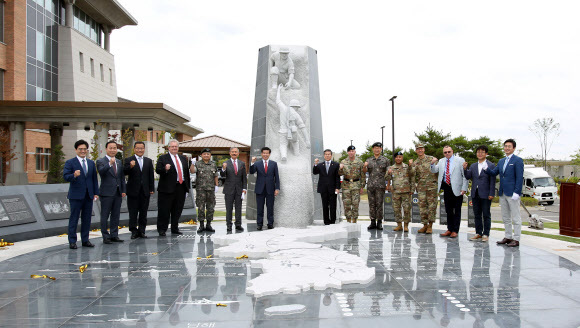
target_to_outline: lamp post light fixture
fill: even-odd
[[[384,154],[384,130],[385,126],[382,126],[381,129],[381,143],[383,150],[382,150],[383,152],[383,156]]]
[[[391,101],[392,105],[392,154],[394,158],[395,150],[395,134],[394,115],[394,101],[397,97],[398,96],[394,96],[388,101]]]

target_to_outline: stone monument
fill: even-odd
[[[277,46],[271,45],[259,49],[250,157],[260,158],[260,149],[265,146],[272,148],[271,159],[278,163],[281,188],[280,193],[276,198],[274,208],[275,227],[305,227],[313,223],[314,218],[321,218],[321,201],[314,187],[318,177],[312,175],[314,158],[323,158],[323,144],[316,50],[306,46]],[[256,202],[254,191],[255,176],[250,175],[248,179],[248,194],[246,218],[254,221],[257,215]]]

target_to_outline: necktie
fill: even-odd
[[[142,162],[142,158],[140,157],[138,157],[139,166],[142,171],[142,164],[143,166]]]
[[[269,162],[265,161],[265,172],[267,175],[268,167],[268,163]]]
[[[85,159],[82,160],[82,165],[85,175],[86,176],[88,172],[86,171],[88,171],[87,168],[85,161]]]
[[[234,160],[234,167],[235,175],[237,175],[238,171],[237,165],[237,161]]]
[[[508,161],[509,163],[509,157],[506,157],[505,161],[504,162],[504,163],[503,169],[504,173],[507,167]]]
[[[113,171],[115,176],[117,176],[116,161],[115,164],[112,165]]]
[[[450,184],[450,174],[449,169],[450,165],[450,161],[451,160],[447,159],[446,168],[446,182],[449,186]]]
[[[183,182],[183,179],[182,174],[180,162],[176,153],[175,158],[178,174],[178,179],[180,184],[184,183]]]
[[[329,163],[327,160],[326,165],[326,173],[328,174],[329,167]]]

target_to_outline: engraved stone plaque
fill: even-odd
[[[33,214],[28,203],[22,194],[18,194],[19,195],[0,196],[0,227],[10,226],[36,222],[36,219]]]

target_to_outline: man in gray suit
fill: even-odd
[[[120,160],[115,159],[117,152],[117,145],[115,141],[109,141],[106,145],[106,156],[96,161],[97,169],[101,178],[100,190],[101,200],[101,231],[104,244],[110,244],[113,242],[124,242],[118,236],[118,230],[122,198],[126,196],[126,183],[124,177],[123,166]],[[110,233],[107,225],[110,215]]]
[[[468,182],[465,177],[463,167],[464,159],[458,156],[453,156],[453,149],[447,145],[443,147],[444,160],[439,161],[435,158],[432,159],[430,169],[432,173],[438,173],[438,186],[437,190],[444,190],[444,197],[445,207],[447,214],[447,232],[440,234],[443,237],[457,238],[461,220],[461,208],[463,201],[463,196],[466,192],[468,187]]]
[[[247,187],[247,175],[244,161],[238,160],[239,153],[239,149],[233,146],[230,150],[231,159],[224,162],[220,174],[221,176],[226,178],[223,189],[225,196],[227,233],[232,233],[232,212],[235,202],[235,229],[240,232],[244,231],[242,224],[242,200],[246,193]]]

